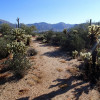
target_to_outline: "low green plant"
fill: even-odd
[[[20,53],[17,53],[16,55],[15,53],[13,59],[9,62],[9,66],[11,69],[11,70],[14,74],[15,75],[20,78],[21,78],[26,74],[28,70],[31,66],[29,61],[26,57],[26,56]]]
[[[78,55],[78,50],[77,52],[76,50],[72,52],[73,59],[74,57],[75,59]]]
[[[43,41],[44,37],[44,35],[38,35],[36,39],[38,41]]]
[[[30,45],[32,36],[30,35],[26,35],[26,40],[27,38],[26,45]]]
[[[48,31],[44,34],[44,38],[47,42],[48,43],[51,41],[53,33],[53,31]]]
[[[29,48],[28,52],[27,50],[27,55],[29,56],[33,56],[37,54],[37,51],[33,48]]]
[[[8,48],[7,47],[7,43],[10,41],[5,40],[2,36],[0,39],[0,59],[5,58],[9,55]]]

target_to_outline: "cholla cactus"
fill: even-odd
[[[87,56],[85,58],[88,60],[92,60],[92,56],[90,52],[89,52],[85,54]]]
[[[15,41],[9,44],[7,44],[8,52],[10,53],[14,53],[15,54],[20,53],[24,54],[26,50],[26,47],[24,43],[23,42],[19,42]]]
[[[89,34],[95,34],[97,37],[100,33],[100,26],[98,25],[93,25],[88,27],[89,30]]]
[[[77,30],[73,30],[74,35],[75,34],[79,32]]]
[[[24,35],[25,37],[25,30],[17,28],[16,29],[12,29],[11,35],[13,36],[15,40],[19,41],[19,42],[23,40],[24,37],[25,39]]]
[[[89,32],[89,36],[91,41],[90,45],[92,45],[93,46],[96,42],[97,44],[100,33],[100,26],[96,25],[93,25],[88,27]]]
[[[83,61],[85,57],[85,53],[80,52],[80,56]]]
[[[75,59],[78,55],[78,50],[77,52],[76,50],[72,52],[73,59],[74,57]]]
[[[80,56],[82,60],[86,60],[85,59],[90,61],[91,59],[92,61],[92,56],[90,52],[86,53],[84,53],[80,52]]]

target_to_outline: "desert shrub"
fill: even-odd
[[[71,35],[70,33],[70,36],[63,35],[63,37],[61,39],[60,43],[61,47],[63,50],[67,50],[71,52],[75,50],[79,51],[84,48],[85,48],[85,41],[77,34],[72,33]]]
[[[7,35],[11,33],[11,31],[12,27],[8,24],[4,23],[5,24],[1,24],[0,27],[0,33],[2,33],[2,35]]]
[[[51,43],[54,45],[60,45],[61,40],[62,36],[62,34],[58,33],[59,34],[54,34],[51,39]]]
[[[17,40],[18,42],[23,41],[26,39],[25,30],[18,28],[14,29],[12,29],[11,34],[14,38],[14,40]]]
[[[15,41],[13,42],[12,42],[8,44],[7,45],[7,46],[9,53],[14,53],[15,54],[20,53],[24,54],[26,50],[26,47],[24,43],[23,42],[19,42]]]
[[[8,41],[1,37],[0,40],[0,59],[7,57],[9,55],[8,51],[7,46]]]
[[[69,51],[69,42],[70,42],[68,38],[65,36],[63,36],[60,41],[60,43],[61,49],[65,51]]]
[[[28,35],[30,35],[35,36],[35,32],[33,32],[37,30],[35,26],[29,26],[31,27],[24,25],[26,24],[21,24],[20,27],[21,29],[25,30],[25,34]]]
[[[54,45],[58,45],[61,46],[62,50],[70,51],[71,52],[75,50],[80,51],[85,48],[89,48],[88,43],[89,45],[89,40],[87,34],[88,36],[88,32],[87,28],[88,30],[87,26],[89,25],[85,24],[79,24],[81,25],[76,25],[76,26],[72,28],[67,30],[65,28],[63,32],[58,32],[48,31],[40,34],[37,38],[37,40],[40,40],[44,42],[45,43],[50,43]]]
[[[30,45],[31,41],[31,37],[33,36],[29,35],[26,35],[26,38],[27,40],[25,44],[28,45]]]
[[[13,59],[9,62],[9,66],[11,69],[11,70],[14,74],[15,75],[20,78],[22,78],[27,72],[30,67],[31,66],[29,61],[26,57],[26,56],[20,53],[17,53],[16,55],[15,53]]]
[[[75,50],[79,51],[84,48],[85,48],[85,42],[77,33],[76,35],[72,35],[68,41],[69,41],[69,46],[70,50]]]
[[[12,29],[11,34],[9,35],[4,35],[4,38],[7,40],[11,41],[11,42],[16,40],[18,42],[22,42],[26,45],[30,45],[31,39],[32,36],[30,35],[26,35],[24,30],[22,29],[18,29],[20,28],[16,29]]]
[[[21,29],[14,29],[13,31],[12,29],[11,37],[12,35],[11,40],[7,45],[8,52],[11,54],[13,54],[13,58],[11,60],[10,58],[8,63],[9,67],[14,74],[15,75],[18,77],[20,77],[20,78],[24,76],[26,73],[28,69],[29,67],[30,69],[30,65],[28,59],[26,57],[27,46],[25,45],[27,45],[31,42],[30,41],[31,36],[29,35],[25,35],[23,30]],[[5,38],[8,38],[6,35]]]
[[[90,82],[95,84],[95,87],[96,85],[98,89],[100,92],[100,44],[99,46],[100,40],[100,36],[99,38],[100,30],[100,26],[96,25],[93,25],[88,27],[89,31],[88,38],[90,39],[90,43],[91,44],[87,45],[91,47],[91,50],[89,49],[90,52],[84,52],[86,53],[81,52],[80,55],[82,60],[83,58],[84,64],[83,65],[83,69],[81,70],[82,72],[83,78],[86,80],[90,81]]]
[[[47,42],[48,43],[51,41],[53,33],[53,31],[48,31],[44,34],[44,38]]]
[[[29,56],[33,56],[37,54],[37,51],[33,48],[29,48],[28,52],[27,50],[27,55]]]
[[[43,33],[42,35],[38,35],[36,39],[38,41],[43,41],[44,37]]]

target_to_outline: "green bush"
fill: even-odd
[[[53,35],[51,39],[51,43],[54,45],[60,45],[61,40],[62,36],[62,34],[60,33]]]
[[[26,45],[30,45],[31,41],[31,37],[33,36],[30,35],[26,35],[26,40],[27,38]]]
[[[43,33],[42,35],[38,35],[36,39],[38,41],[43,41],[44,37]]]
[[[8,41],[1,37],[0,40],[0,59],[5,58],[9,55],[8,51],[7,46]]]
[[[29,61],[26,57],[27,50],[27,46],[25,45],[29,45],[31,41],[31,35],[26,35],[24,30],[19,28],[15,28],[17,29],[13,29],[11,32],[11,34],[7,34],[5,35],[1,38],[0,39],[0,58],[2,58],[6,57],[10,54],[14,55],[13,56],[11,60],[9,56],[9,60],[8,58],[7,63],[5,62],[6,65],[9,65],[9,67],[7,68],[11,69],[11,70],[14,74],[15,75],[20,78],[22,78],[26,73],[30,67],[31,66]],[[36,51],[33,49],[29,51],[30,55],[32,55],[36,54]]]
[[[84,48],[85,48],[85,42],[81,37],[79,34],[73,32],[72,34],[71,31],[69,36],[63,35],[62,39],[61,37],[61,42],[60,42],[62,49],[64,49],[72,52],[72,51],[76,50],[79,51]]]
[[[36,36],[35,35],[35,31],[37,30],[35,26],[31,26],[29,27],[24,24],[21,24],[20,27],[21,29],[25,30],[25,34],[28,35]]]
[[[83,49],[84,47],[85,49],[85,41],[77,34],[75,35],[74,35],[70,38],[69,43],[69,47],[71,50],[75,50],[79,51]]]
[[[26,57],[26,56],[20,53],[17,53],[16,55],[15,53],[13,59],[9,62],[9,66],[11,69],[11,70],[14,74],[15,75],[18,77],[22,78],[27,72],[28,70],[31,66],[29,61]]]
[[[33,56],[37,54],[37,51],[33,48],[29,48],[28,52],[27,50],[27,55],[29,56]]]
[[[51,40],[53,35],[53,31],[49,31],[44,34],[44,38],[47,42],[48,44]]]
[[[8,24],[4,23],[5,24],[1,24],[0,27],[0,33],[2,33],[2,35],[9,35],[11,32],[12,27]]]

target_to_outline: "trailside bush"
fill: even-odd
[[[75,32],[77,31],[73,31],[71,34],[71,31],[69,36],[65,35],[67,34],[63,35],[63,37],[61,39],[61,43],[60,41],[61,47],[62,49],[67,50],[71,52],[75,50],[79,51],[84,48],[85,48],[85,42],[78,33]]]
[[[47,42],[48,44],[51,40],[53,35],[53,31],[48,31],[44,34],[44,38]]]
[[[31,37],[33,36],[29,35],[26,35],[26,38],[27,40],[25,44],[29,46],[31,43]]]
[[[81,70],[81,74],[82,74],[84,79],[90,81],[90,83],[93,83],[100,92],[100,26],[96,25],[92,25],[88,27],[88,39],[90,39],[90,44],[87,46],[91,47],[89,49],[90,52],[84,52],[86,53],[80,52],[80,56],[81,58],[84,62]]]
[[[28,57],[29,56],[33,56],[37,54],[37,51],[35,49],[31,48],[30,47],[28,51],[27,52]]]
[[[43,41],[44,37],[43,33],[42,35],[38,35],[36,39],[38,41]]]
[[[69,45],[69,47],[71,51],[74,50],[80,51],[81,50],[84,48],[85,48],[85,42],[77,33],[75,36],[74,34],[71,38],[70,36]]]
[[[31,66],[29,61],[26,57],[26,56],[20,53],[17,53],[16,55],[15,53],[13,59],[9,62],[9,66],[11,69],[11,70],[14,74],[15,75],[19,78],[21,78],[26,74],[28,70]]]
[[[8,24],[4,23],[5,24],[1,24],[0,27],[0,33],[3,35],[9,35],[11,32],[12,27]]]
[[[0,40],[0,59],[5,58],[9,55],[8,51],[7,46],[8,41],[1,37]]]
[[[63,34],[60,33],[52,35],[51,42],[53,45],[60,45],[61,40],[62,36],[62,35]]]
[[[9,53],[13,55],[12,59],[9,59],[8,66],[9,64],[9,67],[14,74],[18,77],[20,77],[20,78],[24,76],[29,68],[30,68],[30,64],[28,59],[26,58],[27,50],[27,46],[25,46],[30,44],[31,36],[29,35],[25,35],[25,31],[21,29],[17,28],[18,29],[13,29],[11,35],[10,35],[9,34],[7,38],[7,34],[6,36],[3,37],[6,38],[8,40],[9,40],[8,38],[9,36],[11,36],[10,42],[7,43],[7,49]]]

